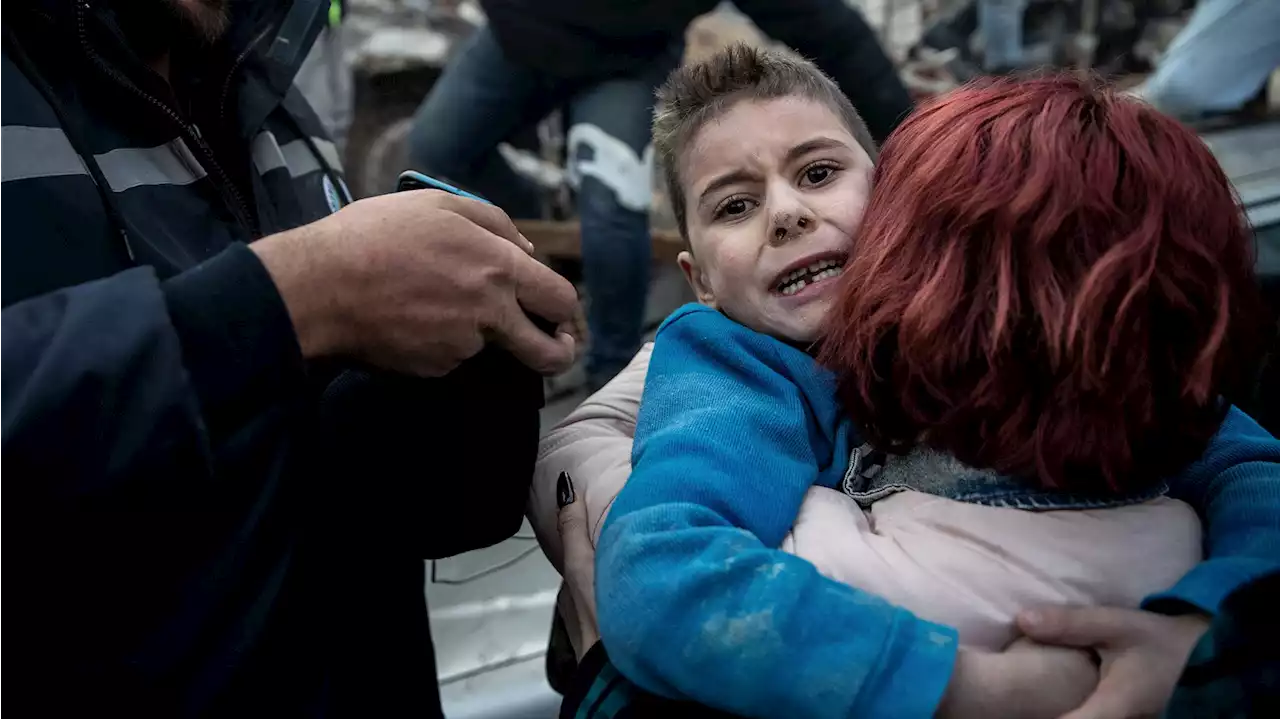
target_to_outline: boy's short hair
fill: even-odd
[[[874,161],[878,151],[864,122],[835,82],[810,62],[780,52],[738,43],[725,48],[704,61],[683,66],[673,71],[658,91],[653,127],[655,152],[663,171],[671,205],[682,236],[687,242],[686,208],[678,166],[691,140],[704,125],[722,114],[740,100],[769,100],[798,95],[825,105],[841,119],[855,139]]]

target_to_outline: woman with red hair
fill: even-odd
[[[1254,274],[1253,238],[1224,174],[1204,142],[1176,121],[1139,102],[1069,76],[967,86],[915,113],[883,147],[872,195],[837,304],[829,317],[822,358],[839,376],[841,400],[873,445],[898,453],[925,447],[1049,491],[1121,497],[1147,491],[1198,458],[1229,412],[1223,397],[1247,394],[1256,376],[1264,312]]]

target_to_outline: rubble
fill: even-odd
[[[476,0],[350,0],[343,24],[344,58],[355,74],[355,118],[351,133],[348,168],[358,195],[386,191],[385,182],[374,181],[402,165],[404,123],[464,38],[485,22],[482,10]],[[696,61],[735,41],[783,47],[772,42],[746,17],[727,2],[693,21],[686,32],[686,61]],[[890,55],[901,60],[920,37],[926,0],[845,0],[862,10],[869,23],[886,37]],[[518,171],[545,186],[561,184],[564,169],[532,154],[506,147],[501,149]],[[659,196],[654,218],[656,227],[671,227],[672,220],[665,201]]]

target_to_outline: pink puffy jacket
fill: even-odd
[[[1185,504],[1168,498],[1116,509],[1035,512],[970,504],[914,492],[902,492],[878,501],[866,512],[840,491],[812,487],[781,549],[812,562],[824,575],[885,598],[929,620],[957,627],[965,644],[999,650],[1015,637],[1013,617],[1024,608],[1052,603],[1136,607],[1144,596],[1170,587],[1201,558],[1200,525],[1195,513]],[[594,543],[613,500],[629,477],[632,442],[652,345],[646,345],[620,375],[577,408],[542,440],[527,512],[546,555],[560,570],[562,551],[556,520],[556,480],[562,470],[571,474],[578,497],[585,502]]]

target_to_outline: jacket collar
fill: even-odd
[[[243,134],[250,135],[283,100],[310,48],[324,27],[328,6],[325,0],[242,0],[229,3],[230,21],[225,36],[199,59],[222,74],[212,82],[231,82],[239,100],[235,112]],[[43,44],[56,46],[64,53],[86,53],[85,44],[116,71],[141,86],[154,81],[141,60],[131,49],[106,0],[28,0],[12,19],[19,28],[21,44],[29,48]]]

